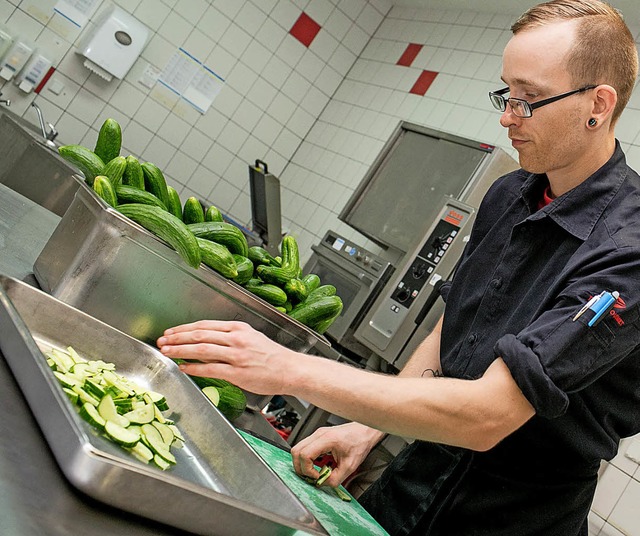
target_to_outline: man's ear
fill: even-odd
[[[604,124],[613,114],[617,101],[617,91],[611,86],[606,84],[602,84],[593,89],[592,109],[590,117],[596,119],[598,124]]]

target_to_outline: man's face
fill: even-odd
[[[535,109],[531,118],[517,118],[508,105],[499,122],[508,129],[512,145],[518,151],[520,164],[525,170],[535,173],[550,173],[569,169],[584,150],[584,126],[589,115],[589,100],[581,93]],[[564,21],[523,31],[513,36],[505,48],[503,59],[502,79],[510,88],[510,97],[523,99],[531,103],[576,89],[567,71],[566,58],[574,39],[576,25],[575,21]]]

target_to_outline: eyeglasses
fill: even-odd
[[[595,85],[589,85],[584,87],[532,103],[527,102],[526,100],[515,98],[507,98],[503,96],[510,91],[508,87],[497,91],[493,91],[489,92],[489,97],[494,107],[499,111],[504,112],[508,103],[514,115],[521,118],[530,118],[534,109],[547,105],[575,94],[583,92],[598,87]]]

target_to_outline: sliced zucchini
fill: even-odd
[[[139,440],[133,447],[131,447],[130,451],[136,458],[145,463],[148,463],[154,459],[154,453],[145,445]]]
[[[144,424],[151,423],[155,417],[154,404],[145,404],[131,411],[124,414],[123,416],[127,419],[134,424]]]
[[[125,447],[132,447],[141,440],[140,434],[127,428],[125,428],[111,421],[106,421],[104,427],[106,434],[115,442]]]
[[[82,418],[83,418],[93,426],[101,430],[105,429],[106,422],[101,416],[98,412],[95,406],[90,403],[86,402],[81,406],[79,413]]]
[[[158,454],[157,454],[153,456],[153,460],[156,465],[161,469],[164,470],[168,469],[171,465],[169,462],[164,459]]]
[[[217,388],[213,386],[203,387],[202,391],[213,404],[217,407],[219,403],[220,398],[220,394]]]
[[[130,421],[125,417],[119,414],[112,398],[110,395],[106,395],[101,399],[97,408],[98,412],[105,420],[114,422],[125,428],[126,428],[130,425]]]
[[[77,385],[73,385],[70,389],[78,395],[80,400],[84,403],[89,403],[97,408],[100,401],[85,391],[84,389]]]
[[[168,425],[161,423],[157,421],[153,421],[151,424],[159,431],[163,441],[167,446],[171,446],[174,440],[174,435],[171,429]]]
[[[57,371],[53,371],[54,376],[58,379],[59,383],[65,388],[71,389],[75,386],[82,387],[83,382],[79,380],[72,375],[63,373],[56,370]]]

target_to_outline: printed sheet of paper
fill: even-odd
[[[224,80],[181,47],[176,52],[169,61],[160,75],[158,81],[179,95],[201,113],[206,112],[224,85]]]
[[[58,0],[58,1],[53,10],[58,13],[71,22],[76,26],[80,28],[84,26],[88,22],[101,0]]]

